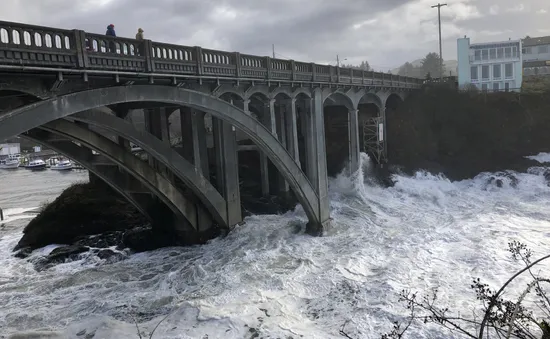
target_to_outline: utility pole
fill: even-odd
[[[446,4],[442,4],[438,3],[437,5],[431,6],[431,8],[438,8],[438,12],[439,32],[439,48],[440,54],[439,52],[440,62],[440,79],[442,82],[443,72],[443,67],[442,48],[441,28],[441,20],[440,11],[441,7],[446,6],[448,5]]]
[[[337,55],[337,67],[341,66],[340,65],[339,60],[339,55]]]
[[[275,58],[275,48],[274,44],[272,44],[272,48],[273,58]]]

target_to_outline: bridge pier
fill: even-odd
[[[280,131],[278,137],[278,138],[283,147],[288,150],[288,134],[286,120],[287,120],[286,115],[286,105],[283,103],[277,106],[276,115],[277,120],[278,124],[276,129]],[[289,197],[290,190],[288,182],[278,173],[277,180],[279,187],[279,194],[284,197]]]
[[[354,173],[359,170],[360,162],[359,122],[358,119],[358,109],[348,110],[348,123],[349,157],[349,162],[348,166],[350,175]]]
[[[324,229],[330,221],[330,203],[328,193],[328,180],[326,156],[325,137],[324,107],[321,89],[315,89],[312,94],[312,98],[309,103],[310,105],[310,113],[308,117],[308,141],[306,145],[309,155],[309,161],[307,164],[307,172],[312,176],[310,180],[319,198],[318,203],[316,207],[319,218],[318,224],[308,223],[306,229],[309,234],[318,235],[322,235]]]
[[[227,224],[232,227],[242,221],[240,190],[239,184],[237,144],[236,139],[236,134],[233,126],[217,118],[212,118],[214,140],[214,144],[216,164],[216,174],[217,188],[225,199],[227,206]]]

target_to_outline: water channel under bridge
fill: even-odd
[[[308,231],[318,235],[330,218],[327,177],[345,168],[352,172],[358,169],[361,149],[378,162],[385,162],[387,150],[384,138],[386,109],[393,109],[409,92],[420,88],[423,80],[384,73],[229,52],[169,44],[147,40],[140,41],[85,32],[0,21],[0,140],[20,136],[42,144],[78,162],[89,170],[93,178],[104,181],[153,220],[152,206],[164,205],[173,213],[172,224],[180,239],[194,239],[207,236],[214,225],[229,229],[242,221],[241,199],[242,161],[257,174],[258,196],[293,196],[302,205],[309,220]],[[137,157],[131,150],[137,147],[144,153]]]

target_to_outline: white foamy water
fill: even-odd
[[[207,245],[184,248],[168,248],[136,255],[114,264],[107,264],[93,255],[37,273],[28,261],[12,258],[11,250],[18,240],[26,220],[18,220],[0,234],[0,324],[3,335],[28,331],[47,333],[52,331],[68,338],[83,338],[92,332],[95,338],[137,338],[135,321],[146,336],[162,318],[168,315],[155,332],[154,338],[251,338],[257,332],[260,338],[341,338],[337,331],[347,321],[346,331],[354,338],[380,338],[380,334],[390,330],[392,323],[408,313],[397,301],[400,290],[428,291],[437,286],[441,302],[467,314],[477,303],[469,286],[473,277],[479,277],[496,289],[522,266],[512,261],[506,250],[508,241],[519,240],[529,245],[537,258],[547,252],[550,236],[550,190],[544,178],[542,169],[533,169],[528,173],[514,175],[519,179],[516,188],[508,177],[502,177],[503,187],[487,184],[490,174],[481,174],[475,179],[456,182],[423,173],[411,177],[397,176],[395,187],[383,188],[364,181],[362,173],[354,178],[340,176],[330,182],[332,227],[321,238],[304,235],[305,213],[299,208],[284,215],[253,216],[226,237],[213,240]],[[412,327],[409,338],[454,338],[449,333],[433,326]],[[12,201],[1,186],[0,206],[9,202],[11,209],[39,206],[39,201]],[[74,175],[48,194],[29,191],[25,193],[51,199],[72,181],[83,179]],[[522,286],[511,287],[510,294],[519,291]],[[44,182],[38,174],[33,180]],[[0,183],[7,177],[0,173]]]
[[[538,154],[533,156],[527,156],[526,158],[534,160],[544,164],[545,163],[550,163],[550,153],[548,153],[542,152]]]

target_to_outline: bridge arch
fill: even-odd
[[[115,180],[106,173],[99,170],[99,168],[93,165],[87,155],[82,152],[82,147],[79,146],[71,142],[65,142],[55,141],[49,136],[53,136],[53,133],[43,130],[33,129],[26,133],[20,135],[22,138],[39,143],[77,162],[102,180],[114,190],[129,201],[133,206],[150,220],[152,221],[152,218],[146,206],[144,206],[141,202],[134,198],[134,196]]]
[[[197,215],[194,203],[190,201],[167,179],[144,162],[114,142],[103,136],[88,129],[79,126],[66,120],[60,119],[48,123],[39,127],[40,128],[61,136],[84,145],[100,153],[117,165],[121,167],[129,174],[140,182],[152,193],[156,196],[168,207],[169,207],[177,218],[176,222],[176,226],[184,226],[178,229],[183,230],[190,225],[193,229],[198,230]]]
[[[31,128],[37,127],[50,121],[99,107],[126,102],[139,102],[143,101],[158,102],[188,106],[211,114],[245,132],[270,159],[290,185],[299,201],[302,205],[311,223],[319,225],[326,220],[320,220],[319,203],[319,198],[309,181],[287,151],[278,141],[267,128],[241,110],[226,102],[203,93],[180,88],[150,85],[134,85],[136,86],[114,87],[88,90],[69,94],[25,106],[7,113],[0,116],[0,139],[20,134]],[[200,183],[192,183],[195,187]]]

